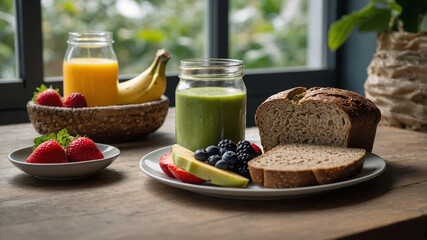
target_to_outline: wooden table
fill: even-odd
[[[121,150],[121,156],[110,166],[96,175],[85,179],[66,181],[56,181],[40,180],[22,172],[9,162],[7,155],[12,151],[32,143],[32,139],[38,135],[30,124],[0,125],[0,239],[168,239],[352,239],[426,239],[427,185],[427,134],[379,126],[373,152],[387,161],[387,170],[380,176],[365,183],[315,196],[297,199],[269,200],[238,200],[209,197],[174,188],[160,183],[141,172],[138,164],[141,157],[152,150],[174,143],[174,113],[172,108],[166,122],[159,130],[141,141],[118,144],[113,144]],[[257,128],[250,128],[247,133],[257,133]]]

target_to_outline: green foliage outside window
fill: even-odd
[[[67,46],[68,32],[95,31],[111,31],[115,42],[113,46],[118,58],[120,74],[135,74],[141,72],[151,63],[157,49],[166,48],[171,54],[171,59],[168,65],[167,71],[178,71],[180,58],[204,57],[206,38],[205,26],[206,2],[201,0],[90,0],[41,0],[42,8],[43,51],[44,77],[62,76],[62,63]],[[308,0],[230,0],[229,23],[229,58],[243,59],[246,68],[267,68],[297,66],[306,66],[307,58]],[[13,20],[8,22],[7,19],[13,18],[13,0],[0,0],[0,78],[10,78],[15,77],[15,60]]]
[[[11,79],[16,77],[16,65],[14,37],[15,32],[14,27],[15,20],[14,15],[14,11],[13,0],[0,0],[0,82],[2,78],[6,78]]]
[[[230,2],[230,57],[244,60],[245,68],[263,68],[301,66],[305,66],[307,62],[307,51],[308,13],[308,0],[232,0]]]
[[[134,74],[143,71],[153,60],[157,49],[166,48],[171,54],[171,59],[168,65],[168,71],[178,70],[179,59],[202,56],[204,51],[204,14],[205,2],[198,0],[181,0],[177,1],[157,0],[144,1],[140,0],[93,0],[89,1],[83,0],[52,0],[48,1],[42,0],[44,50],[45,76],[62,76],[62,61],[67,45],[68,32],[95,31],[108,31],[113,32],[114,42],[113,46],[119,62],[119,74]],[[123,8],[123,3],[127,3],[128,8]]]

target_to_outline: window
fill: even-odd
[[[231,0],[230,5],[229,21],[230,23],[230,58],[241,58],[244,62],[246,68],[273,68],[303,66],[307,66],[307,43],[309,19],[308,16],[308,0],[268,1],[257,1]]]
[[[336,15],[336,1],[316,0],[183,0],[172,1],[162,0],[95,0],[91,1],[77,0],[38,0],[31,1],[15,0],[16,16],[16,52],[6,60],[11,63],[7,75],[16,79],[21,78],[21,82],[0,82],[0,124],[28,121],[25,109],[26,102],[30,99],[35,88],[44,82],[62,89],[62,60],[67,46],[66,42],[68,31],[83,31],[90,30],[113,31],[115,41],[114,48],[118,56],[121,80],[130,78],[145,69],[158,48],[167,48],[173,56],[167,67],[168,86],[166,92],[174,106],[174,91],[178,80],[179,59],[193,57],[209,57],[236,58],[244,60],[246,67],[244,79],[248,90],[248,116],[253,116],[257,106],[268,96],[278,91],[295,86],[335,86],[334,56],[326,50],[326,30]],[[8,4],[9,8],[13,7],[12,0],[0,0]],[[248,126],[253,125],[253,119],[248,117]],[[6,6],[2,4],[0,11],[6,13]],[[10,32],[6,38],[13,38]],[[9,14],[14,11],[9,9]]]
[[[13,0],[0,0],[0,11],[0,82],[11,81],[16,81],[17,73],[16,63],[15,38],[15,22],[14,5]]]
[[[45,77],[56,77],[62,75],[62,62],[67,46],[68,32],[97,31],[108,31],[113,32],[113,37],[115,42],[113,46],[119,62],[119,74],[134,74],[142,72],[146,66],[150,65],[155,55],[156,49],[165,48],[171,53],[171,59],[168,65],[168,71],[179,71],[179,59],[192,57],[203,56],[205,39],[204,26],[205,5],[203,1],[197,0],[191,0],[169,1],[165,0],[153,1],[119,0],[93,0],[89,1],[81,0],[77,1],[63,0],[42,0],[42,16],[43,46],[50,46],[43,49],[44,71]]]
[[[289,0],[285,1],[277,0],[249,1],[241,0],[232,0],[230,3],[230,58],[239,58],[243,60],[247,69],[260,68],[281,68],[298,67],[325,68],[324,56],[326,51],[322,48],[325,44],[324,11],[321,10],[325,8],[323,1],[313,0]]]

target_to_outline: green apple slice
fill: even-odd
[[[210,183],[226,187],[246,187],[249,179],[229,171],[217,168],[206,163],[198,160],[194,158],[194,153],[188,149],[179,145],[175,144],[172,149],[174,163],[188,172],[200,178],[210,182]]]

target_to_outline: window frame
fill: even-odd
[[[16,48],[18,59],[18,81],[11,81],[4,83],[0,83],[0,124],[28,122],[25,106],[32,97],[34,90],[42,84],[51,85],[62,90],[62,78],[44,78],[43,71],[43,52],[41,0],[15,0],[16,26]],[[246,70],[244,78],[247,89],[248,105],[247,116],[254,116],[257,106],[269,96],[281,90],[297,86],[311,87],[316,86],[338,86],[337,75],[335,64],[336,54],[326,49],[327,38],[326,29],[338,16],[337,0],[321,0],[323,4],[323,30],[324,54],[326,65],[322,68],[311,68],[307,67],[293,68],[253,69]],[[205,30],[207,38],[207,46],[205,50],[205,56],[215,58],[228,58],[229,44],[228,18],[229,14],[229,0],[206,0],[207,9]],[[174,93],[179,80],[178,73],[167,73],[168,84],[165,94],[169,97],[171,106],[175,106]],[[128,75],[120,75],[119,80],[125,80],[133,77]],[[248,127],[254,124],[253,119],[247,118]]]

